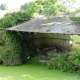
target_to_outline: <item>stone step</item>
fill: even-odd
[[[39,60],[39,62],[44,63],[50,62],[50,60]]]

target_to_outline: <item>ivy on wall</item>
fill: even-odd
[[[22,52],[22,49],[20,44],[19,35],[18,37],[17,32],[14,32],[6,31],[6,34],[4,35],[5,45],[4,49],[5,49],[2,55],[2,57],[1,57],[4,65],[17,65],[22,64],[21,56]]]

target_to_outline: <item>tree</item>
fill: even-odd
[[[20,9],[24,10],[28,9],[28,5],[29,7],[28,3],[23,4],[25,5],[21,5]]]
[[[43,14],[47,16],[56,14],[61,11],[60,9],[64,8],[62,7],[60,8],[61,5],[58,4],[58,0],[35,0],[35,2],[31,2],[29,5],[28,11],[29,9],[31,12],[32,13],[36,13]]]
[[[48,17],[49,16],[58,14],[62,12],[66,12],[70,10],[69,9],[67,5],[68,3],[69,5],[75,2],[77,0],[35,0],[35,1],[30,3],[28,9],[30,12],[31,13],[33,13],[33,15],[38,14],[42,14],[47,16]],[[70,7],[71,9],[71,6]]]
[[[0,7],[1,10],[8,10],[8,8],[6,4],[4,3],[2,3]]]

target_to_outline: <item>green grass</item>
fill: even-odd
[[[76,35],[72,35],[73,41],[73,45],[75,49],[80,49],[80,36]]]
[[[0,80],[80,80],[80,75],[76,73],[72,73],[62,72],[60,70],[56,70],[52,69],[50,70],[46,68],[48,67],[39,65],[26,64],[22,64],[24,65],[16,66],[8,66],[0,65]]]

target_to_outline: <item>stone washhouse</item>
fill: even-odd
[[[57,15],[59,16],[52,17],[48,19],[46,18],[42,15],[34,18],[28,21],[18,25],[12,27],[6,28],[0,28],[2,30],[16,31],[27,32],[34,32],[35,34],[35,44],[38,49],[49,47],[54,47],[64,51],[65,50],[72,51],[73,49],[73,42],[72,35],[76,35],[75,34],[79,35],[80,33],[80,24],[75,23],[75,21],[73,21],[69,19],[68,20],[68,16],[67,14],[63,14],[61,15]]]

